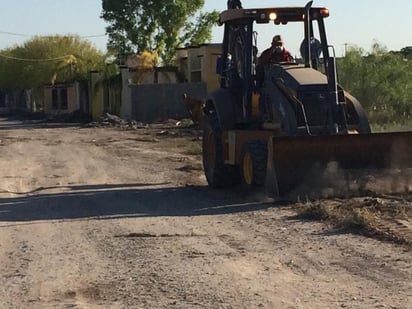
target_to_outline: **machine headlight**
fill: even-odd
[[[269,18],[271,21],[275,21],[277,18],[277,13],[276,12],[273,12],[269,13]]]

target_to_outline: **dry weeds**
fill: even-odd
[[[299,202],[296,207],[299,218],[325,221],[331,224],[333,228],[356,233],[383,240],[387,240],[402,244],[412,245],[412,204],[410,195],[382,195],[378,197],[359,197],[348,199],[327,199],[312,201]]]

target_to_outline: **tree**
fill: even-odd
[[[403,48],[400,50],[400,52],[405,58],[412,59],[412,46],[408,46]]]
[[[90,42],[81,39],[77,36],[63,36],[57,35],[49,37],[36,37],[26,42],[22,45],[0,51],[0,87],[4,89],[30,89],[39,87],[46,83],[65,82],[82,79],[87,79],[91,69],[100,69],[104,67],[104,57]]]
[[[173,63],[176,48],[184,46],[204,43],[211,40],[211,27],[218,22],[218,11],[197,14],[204,4],[204,0],[102,0],[102,17],[109,25],[106,29],[109,36],[108,49],[117,51],[122,54],[136,52],[140,53],[145,51],[156,52],[164,64],[168,65]]]

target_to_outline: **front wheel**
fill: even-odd
[[[241,176],[242,184],[248,188],[261,187],[264,185],[266,177],[267,159],[268,155],[267,144],[261,141],[252,141],[247,143],[242,147],[241,158]]]

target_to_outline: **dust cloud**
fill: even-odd
[[[337,197],[342,198],[348,198],[365,195],[384,194],[397,194],[410,193],[412,190],[412,169],[408,168],[400,169],[401,168],[375,169],[342,169],[337,162],[329,162],[324,168],[318,165],[313,167],[309,174],[305,177],[303,182],[294,190],[290,194],[294,196],[303,197],[312,199]]]

